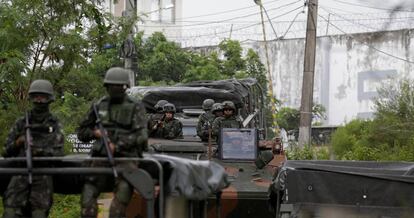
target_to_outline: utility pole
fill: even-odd
[[[276,121],[276,115],[275,100],[273,96],[273,85],[271,72],[269,56],[268,49],[266,34],[264,20],[263,12],[264,8],[262,4],[261,0],[254,0],[254,1],[260,8],[261,20],[262,26],[263,36],[265,51],[267,69],[268,85],[268,95],[270,99],[271,104],[272,122],[275,129],[273,129],[274,132],[277,138],[279,135],[279,128]],[[270,18],[268,22],[271,22]]]
[[[315,59],[316,42],[317,26],[317,16],[318,0],[308,0],[308,15],[307,20],[306,39],[305,46],[304,67],[301,102],[300,113],[299,140],[299,147],[303,148],[306,144],[309,145],[311,144],[311,128],[312,116],[313,94],[314,79]]]
[[[127,37],[123,43],[120,51],[120,55],[124,58],[124,68],[128,70],[130,73],[129,77],[130,79],[130,87],[135,86],[135,79],[138,67],[137,64],[137,55],[135,46],[134,42],[136,23],[134,22],[130,32]],[[127,16],[130,19],[134,19],[135,21],[137,14],[137,0],[133,0],[132,2],[130,1],[125,1],[127,5],[126,6],[126,11],[124,11],[123,16]]]

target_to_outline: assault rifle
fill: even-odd
[[[119,177],[115,168],[115,163],[111,150],[109,146],[110,140],[108,137],[100,119],[96,105],[97,104],[93,104],[93,110],[96,117],[96,124],[102,135],[102,140],[104,144],[109,162],[110,162],[113,172],[115,178]]]
[[[160,125],[161,127],[161,125],[165,119],[165,112],[164,115],[160,118],[162,119],[156,120],[156,122],[152,128],[152,130],[154,130],[158,128]]]
[[[32,170],[33,166],[32,161],[32,153],[31,148],[33,143],[32,141],[31,128],[29,122],[29,117],[28,112],[26,112],[25,117],[25,143],[26,149],[25,151],[26,159],[28,174],[28,180],[29,184],[32,184]]]

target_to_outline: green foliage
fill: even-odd
[[[0,6],[0,57],[0,122],[5,131],[0,131],[0,141],[4,142],[8,130],[13,124],[15,119],[21,115],[15,111],[22,112],[30,108],[27,92],[30,83],[34,80],[40,78],[50,80],[54,86],[57,101],[53,105],[52,109],[56,112],[64,125],[66,134],[73,132],[77,123],[86,110],[86,105],[92,100],[97,98],[103,94],[102,78],[105,72],[109,67],[119,64],[118,54],[116,49],[103,50],[103,44],[119,45],[125,37],[131,26],[131,20],[122,19],[117,23],[109,16],[102,13],[94,2],[83,0],[76,1],[76,5],[71,1],[50,1],[4,0]]]
[[[285,129],[286,131],[293,130],[298,130],[299,128],[300,116],[300,111],[297,109],[285,107],[283,107],[277,112],[276,117],[276,119],[280,127]],[[312,108],[312,115],[314,120],[312,121],[325,118],[325,113],[326,109],[322,105],[318,104],[314,104]],[[315,125],[315,123],[312,124]]]
[[[375,102],[376,112],[375,118],[371,121],[355,120],[338,129],[332,136],[332,144],[335,155],[340,159],[355,160],[375,160],[414,161],[414,112],[412,103],[414,99],[414,90],[413,81],[407,80],[403,80],[379,88],[379,95]]]
[[[297,109],[285,107],[284,107],[280,109],[276,115],[276,119],[278,124],[280,128],[284,128],[287,131],[291,130],[298,129],[300,118],[300,113]]]
[[[51,209],[49,217],[54,218],[75,218],[79,217],[81,209],[80,206],[80,195],[65,195],[55,194],[54,197],[54,203]]]
[[[286,151],[287,159],[290,160],[328,160],[329,158],[329,151],[327,147],[306,146],[304,148],[300,148],[297,146],[292,146],[291,148]]]
[[[223,63],[223,69],[222,73],[225,75],[229,77],[233,77],[239,71],[241,71],[245,69],[245,65],[246,65],[245,61],[242,57],[242,50],[241,46],[239,42],[234,40],[223,40],[219,45],[220,50],[224,53],[225,60]]]
[[[136,45],[138,48],[138,56],[139,76],[141,80],[143,79],[155,81],[178,82],[182,80],[187,68],[189,61],[189,54],[184,51],[174,42],[167,41],[164,35],[159,32],[154,32],[145,42],[142,38],[144,34],[138,34],[135,40]]]

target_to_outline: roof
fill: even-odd
[[[235,102],[236,107],[241,108],[243,104],[243,99],[249,95],[249,86],[252,86],[256,80],[251,78],[249,79],[241,80],[229,79],[231,80],[208,81],[197,81],[184,84],[178,84],[175,86],[167,86],[163,87],[159,86],[152,86],[146,87],[140,86],[129,88],[129,94],[142,100],[147,110],[148,111],[153,112],[153,106],[160,100],[166,100],[176,106],[177,111],[181,111],[184,109],[201,109],[201,106],[204,100],[209,98],[214,100],[217,102],[222,102],[228,100]]]

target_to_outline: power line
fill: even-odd
[[[181,18],[176,20],[182,20],[186,19],[195,18],[203,17],[216,15],[223,14],[231,12],[244,10],[246,9],[253,8],[256,6],[246,6],[248,7],[244,7],[230,10],[223,11],[207,14],[200,15],[187,17]],[[274,3],[279,1],[281,0],[273,0],[275,1],[264,2],[264,4]]]
[[[370,48],[378,52],[396,59],[412,64],[414,64],[414,61],[408,60],[391,54],[381,50],[371,45],[366,42],[362,42],[362,44],[364,44]],[[347,33],[335,25],[330,22],[324,17],[320,15],[317,15],[326,21],[331,25],[337,29],[337,30],[341,32],[345,35],[353,39],[356,39],[353,36]]]
[[[343,17],[333,12],[329,11],[323,7],[321,5],[320,8],[328,13],[333,14],[333,15],[341,18],[345,20],[346,21],[347,21],[356,25],[359,25],[365,27],[365,28],[377,31],[381,31],[380,30],[366,25],[358,23],[359,22],[354,22]]]
[[[281,38],[280,36],[281,39],[285,38],[285,37],[289,31],[295,21],[299,15],[300,14],[305,12],[303,11],[298,13],[297,13],[293,20],[291,22],[289,26],[285,32]]]
[[[198,26],[213,24],[216,24],[225,22],[242,18],[244,18],[257,15],[260,14],[257,12],[255,13],[253,13],[241,16],[230,18],[222,20],[205,22],[204,23],[190,24],[180,25],[179,27],[183,27]],[[280,9],[297,3],[303,1],[301,0],[297,0],[297,1],[286,4],[275,8],[271,8],[270,10],[267,11],[272,11]],[[175,26],[174,26],[165,26],[165,28],[179,28]]]
[[[394,11],[410,12],[414,12],[413,10],[404,10],[397,8],[399,7],[393,8],[385,8],[377,7],[366,5],[353,3],[341,1],[342,0],[331,0],[333,1],[344,4],[349,5],[351,5],[361,7],[375,9],[379,10]]]
[[[294,9],[279,15],[271,18],[271,20],[284,16],[298,10],[299,9],[303,8],[303,6],[301,6]],[[238,28],[232,30],[233,32],[249,28],[255,26],[259,25],[262,23],[260,22],[257,23]],[[196,38],[206,36],[210,36],[213,34],[211,33],[207,34],[202,34],[197,36],[191,37],[183,37],[182,39],[192,38]],[[222,34],[226,34],[230,32],[231,31],[221,31],[223,32],[214,33],[215,35]]]

